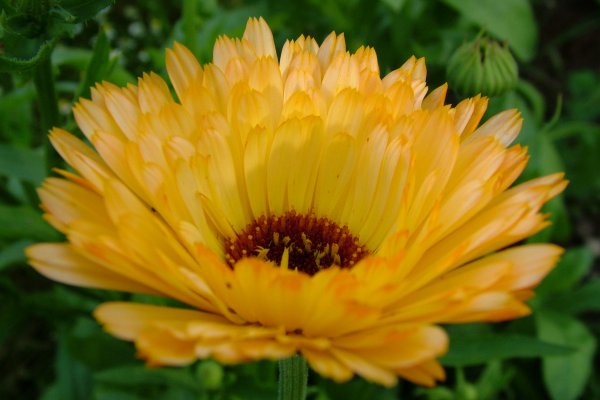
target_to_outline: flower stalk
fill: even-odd
[[[307,363],[303,357],[299,355],[295,355],[295,356],[285,359],[279,361],[279,379],[278,400],[303,400],[306,398],[308,371]]]
[[[47,55],[36,66],[34,72],[34,83],[37,94],[40,116],[40,129],[44,136],[55,126],[59,125],[59,116],[58,103],[52,70],[51,56]],[[49,172],[57,166],[60,160],[56,152],[48,139],[45,140],[46,162],[46,166]]]

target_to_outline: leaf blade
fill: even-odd
[[[22,147],[12,146],[4,144],[0,144],[0,175],[11,177],[27,181],[37,186],[41,183],[45,176],[44,157],[43,153],[40,151]]]
[[[567,346],[558,345],[546,342],[536,338],[523,335],[514,334],[477,333],[475,334],[454,334],[450,332],[450,351],[444,356],[439,359],[444,366],[463,366],[483,364],[490,361],[511,358],[532,358],[544,356],[566,354],[571,352],[571,349]]]
[[[596,345],[596,339],[583,323],[568,315],[548,310],[540,310],[536,315],[536,323],[538,330],[538,335],[540,339],[563,345],[567,344],[576,347],[575,351],[570,354],[562,356],[544,357],[542,361],[542,366],[544,382],[553,400],[574,400],[580,397],[591,373]]]
[[[506,40],[519,58],[525,61],[531,60],[534,56],[537,43],[537,27],[530,3],[526,0],[506,0],[502,1],[490,0],[444,0],[444,2],[461,13],[465,17],[493,34],[501,39]]]

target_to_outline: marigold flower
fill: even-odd
[[[305,35],[285,43],[278,61],[272,33],[263,19],[250,19],[242,39],[218,38],[212,64],[201,66],[188,49],[177,43],[167,51],[167,69],[178,100],[159,76],[151,73],[123,89],[105,82],[92,89],[92,100],[82,100],[73,108],[77,123],[96,150],[62,129],[54,129],[49,136],[57,151],[78,172],[59,171],[64,178],[48,178],[39,191],[46,219],[67,236],[68,242],[36,244],[27,250],[31,265],[49,278],[73,285],[161,295],[189,305],[190,309],[123,302],[105,303],[94,314],[112,335],[135,342],[140,355],[151,365],[183,365],[209,356],[223,363],[285,358],[300,352],[316,372],[341,382],[356,374],[384,385],[394,385],[399,377],[427,386],[445,377],[436,358],[448,350],[447,335],[437,324],[506,320],[530,313],[524,301],[532,296],[532,289],[554,265],[563,250],[551,244],[509,246],[537,232],[549,224],[539,208],[566,186],[561,173],[543,177],[509,188],[527,164],[527,149],[512,144],[522,125],[517,110],[504,111],[479,126],[488,99],[476,95],[452,107],[445,104],[446,84],[427,94],[425,60],[413,58],[381,79],[375,50],[362,46],[353,55],[346,51],[343,35],[330,34],[321,45]]]

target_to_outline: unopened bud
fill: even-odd
[[[196,372],[199,379],[203,387],[207,390],[216,390],[221,387],[224,376],[224,371],[222,366],[216,362],[212,360],[206,360],[199,363]]]
[[[487,96],[497,96],[505,93],[514,87],[518,78],[518,69],[515,61],[507,46],[499,44],[496,40],[483,37],[469,43],[465,43],[457,49],[450,59],[447,68],[447,78],[451,88],[455,89],[461,96],[473,96],[480,93]]]

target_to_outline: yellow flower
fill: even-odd
[[[264,19],[250,19],[242,39],[218,38],[212,64],[201,66],[188,49],[178,43],[167,51],[167,68],[177,101],[164,81],[155,74],[144,75],[137,84],[121,88],[105,82],[94,87],[91,100],[82,100],[73,108],[78,125],[96,150],[62,129],[55,128],[49,136],[58,152],[78,172],[59,171],[64,178],[48,178],[39,191],[47,220],[68,237],[68,243],[34,245],[27,250],[30,262],[40,273],[63,283],[165,296],[189,305],[189,309],[122,302],[103,303],[94,315],[114,336],[135,342],[140,355],[151,365],[183,365],[208,356],[225,363],[284,358],[300,352],[316,372],[340,382],[357,375],[385,385],[394,385],[399,377],[430,386],[445,376],[436,358],[447,351],[447,335],[437,324],[504,320],[526,315],[530,310],[523,302],[532,296],[532,289],[554,265],[562,250],[552,244],[509,246],[543,229],[548,223],[539,208],[565,188],[562,174],[549,175],[509,188],[527,164],[526,148],[512,144],[522,125],[517,110],[503,111],[479,126],[488,99],[477,96],[452,107],[445,104],[446,84],[427,95],[425,60],[413,58],[381,79],[375,50],[363,46],[353,54],[347,53],[343,35],[330,34],[320,46],[309,36],[286,42],[278,60],[272,34]]]

